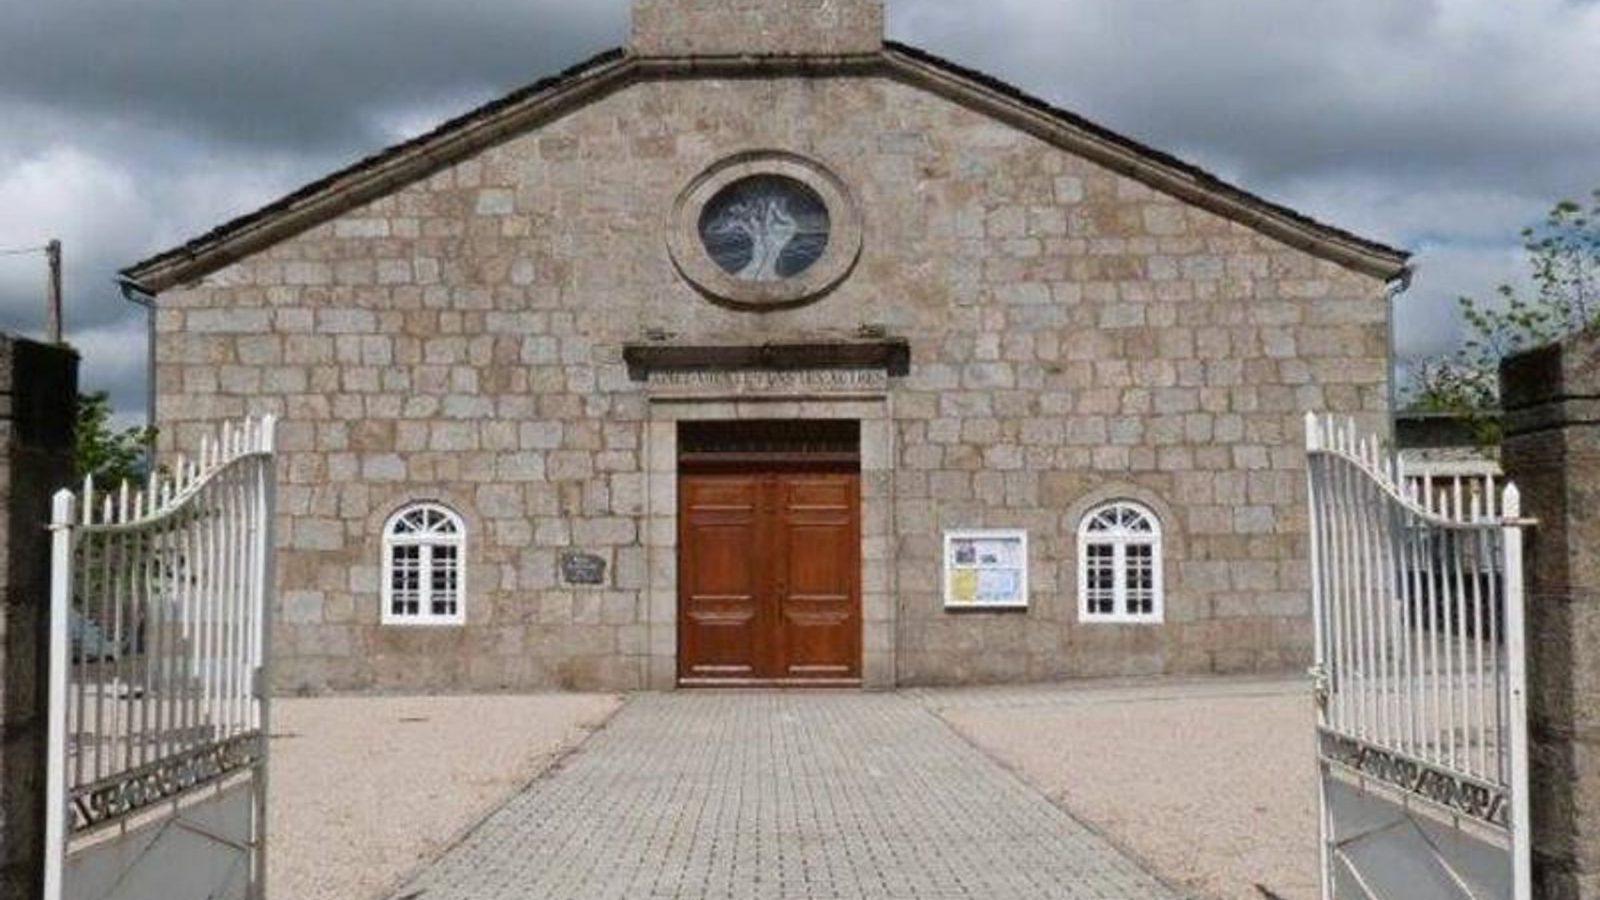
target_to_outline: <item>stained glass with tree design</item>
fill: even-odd
[[[828,245],[830,222],[826,205],[814,191],[797,180],[775,175],[760,175],[736,181],[715,195],[705,206],[699,220],[700,236],[710,257],[722,269],[741,280],[770,283],[800,274],[822,257]]]

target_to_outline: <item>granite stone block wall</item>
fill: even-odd
[[[1507,477],[1522,489],[1524,513],[1539,523],[1531,531],[1526,560],[1529,667],[1530,770],[1534,847],[1535,896],[1545,900],[1593,900],[1600,897],[1600,335],[1587,334],[1510,359],[1500,372],[1507,430],[1501,458]]]
[[[42,877],[46,730],[46,657],[49,589],[50,495],[72,481],[71,428],[75,414],[77,357],[71,350],[0,335],[0,513],[5,519],[0,531],[0,898],[38,897]]]
[[[1386,421],[1386,308],[1383,284],[1074,155],[975,110],[891,77],[674,78],[636,83],[159,298],[158,409],[166,451],[189,450],[223,418],[271,412],[282,416],[276,685],[283,691],[669,687],[676,538],[668,515],[671,448],[651,445],[651,424],[671,420],[649,384],[631,380],[621,354],[629,341],[714,345],[849,340],[868,332],[908,339],[911,370],[868,398],[889,456],[872,480],[886,510],[865,562],[883,573],[872,683],[949,683],[1118,674],[1279,671],[1307,664],[1310,651],[1301,416],[1308,408],[1358,416],[1369,431]],[[847,187],[862,216],[862,254],[838,288],[810,305],[753,312],[708,302],[674,269],[667,242],[677,196],[713,163],[750,149],[778,149],[812,159]],[[1098,500],[1139,499],[1160,514],[1166,535],[1166,623],[1145,626],[1080,624],[1075,601],[1077,518]],[[469,527],[467,625],[456,629],[379,626],[379,528],[399,505],[435,499],[462,513]],[[942,528],[1028,528],[1032,549],[1032,607],[1025,612],[951,616],[942,610],[938,556]],[[564,550],[592,551],[608,560],[608,584],[583,588],[560,583],[557,561]],[[811,398],[777,391],[759,400],[795,416]]]
[[[797,55],[872,53],[882,48],[884,29],[884,10],[879,0],[633,0],[631,48],[644,56]]]

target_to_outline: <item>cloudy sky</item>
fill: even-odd
[[[1015,83],[1030,92],[1211,169],[1244,187],[1338,225],[1415,250],[1420,274],[1401,306],[1399,349],[1407,357],[1446,351],[1458,338],[1453,299],[1464,292],[1481,296],[1522,270],[1516,234],[1560,198],[1584,195],[1600,182],[1600,3],[1593,0],[914,0],[888,0],[890,35]],[[186,239],[384,145],[625,40],[627,0],[21,0],[8,4],[0,47],[0,251],[64,241],[69,338],[85,353],[85,386],[109,390],[125,413],[144,409],[143,314],[122,300],[111,280],[116,269]],[[36,335],[42,327],[43,260],[25,255],[0,255],[0,328]]]

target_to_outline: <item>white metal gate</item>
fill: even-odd
[[[1497,487],[1492,476],[1473,484],[1456,478],[1438,489],[1398,476],[1394,460],[1375,439],[1358,437],[1354,425],[1306,416],[1318,714],[1317,750],[1321,772],[1321,857],[1324,900],[1455,900],[1530,900],[1522,558],[1524,527],[1515,486]]]
[[[54,498],[50,656],[49,791],[45,900],[258,900],[265,896],[265,805],[268,713],[266,671],[273,564],[274,420],[269,417],[223,427],[218,439],[204,441],[198,458],[151,477],[147,490],[98,493],[91,479],[78,494],[62,490]]]

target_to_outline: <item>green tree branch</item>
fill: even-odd
[[[1526,229],[1521,234],[1530,269],[1531,290],[1524,292],[1511,285],[1502,285],[1495,291],[1499,301],[1489,304],[1466,296],[1458,299],[1462,318],[1469,330],[1469,338],[1456,353],[1424,361],[1412,388],[1409,409],[1453,413],[1465,419],[1483,443],[1498,443],[1499,427],[1490,414],[1498,404],[1498,372],[1502,358],[1556,341],[1572,334],[1600,327],[1600,189],[1592,191],[1589,208],[1569,199],[1557,202],[1540,225]]]
[[[110,401],[106,391],[79,396],[75,434],[74,455],[76,475],[79,480],[92,475],[102,490],[114,490],[125,480],[138,487],[145,481],[147,452],[156,439],[157,429],[150,426],[134,427],[117,431],[112,429]]]

